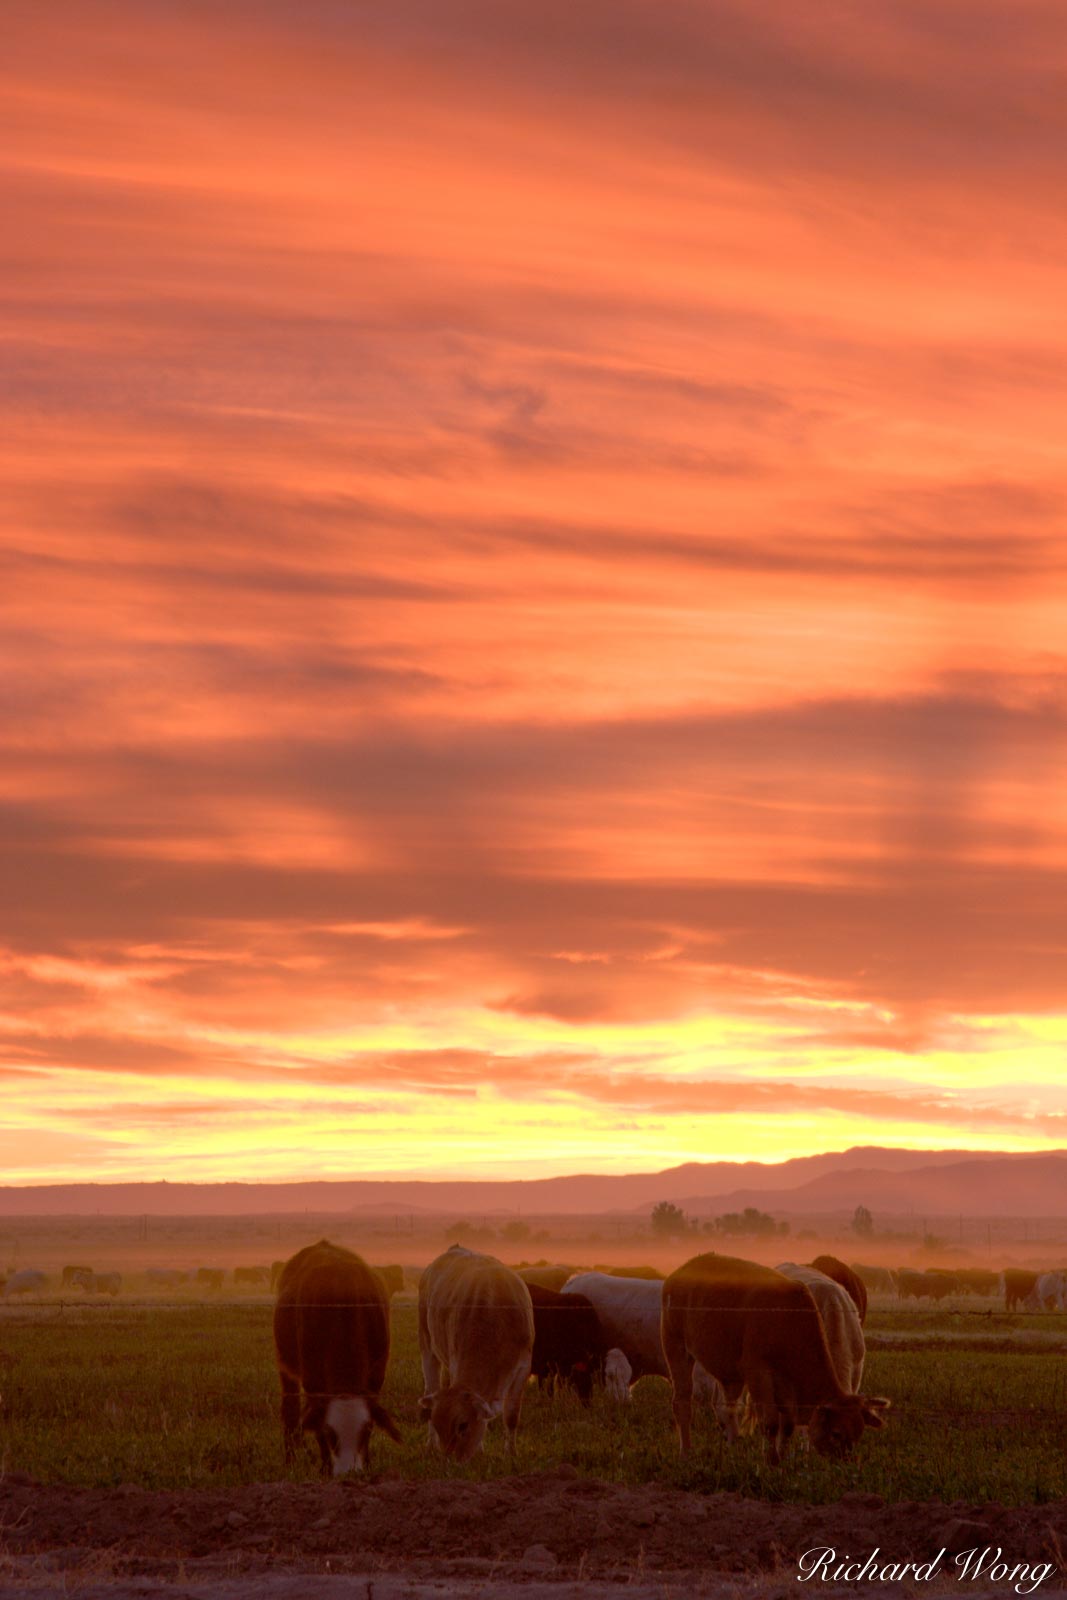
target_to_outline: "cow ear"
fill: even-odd
[[[301,1420],[301,1428],[305,1431],[318,1432],[324,1423],[326,1407],[324,1401],[320,1398],[309,1398],[305,1400]]]
[[[375,1399],[371,1398],[367,1403],[372,1421],[392,1438],[396,1443],[402,1443],[403,1440],[396,1423],[386,1409]]]
[[[876,1428],[883,1428],[885,1420],[883,1414],[891,1405],[891,1400],[885,1397],[874,1397],[862,1396],[861,1414],[866,1425]]]
[[[424,1422],[429,1420],[434,1406],[437,1399],[437,1392],[425,1394],[418,1400],[418,1420]]]

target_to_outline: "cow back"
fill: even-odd
[[[834,1371],[817,1308],[807,1287],[757,1263],[710,1253],[694,1258],[668,1277],[663,1290],[663,1339],[677,1346],[683,1342],[689,1354],[726,1387],[747,1382],[749,1373],[758,1366],[786,1375],[799,1403],[814,1405],[843,1394]]]
[[[535,1334],[531,1291],[515,1272],[496,1258],[454,1246],[426,1267],[419,1281],[420,1320],[439,1362],[448,1370],[451,1386],[467,1387],[486,1398],[506,1381],[524,1355],[531,1361]]]
[[[856,1308],[861,1325],[865,1322],[868,1308],[868,1293],[864,1282],[852,1268],[835,1256],[827,1254],[823,1254],[816,1257],[810,1264],[813,1269],[837,1283],[848,1293]]]
[[[389,1350],[388,1300],[379,1277],[357,1254],[324,1241],[305,1248],[287,1262],[280,1275],[274,1317],[274,1337],[279,1366],[299,1380],[307,1394],[378,1396],[384,1382]]]

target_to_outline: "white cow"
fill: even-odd
[[[43,1292],[47,1286],[47,1275],[42,1271],[34,1269],[20,1269],[7,1278],[3,1291],[4,1297],[8,1298],[12,1296]]]
[[[1040,1275],[1035,1286],[1034,1295],[1038,1309],[1050,1309],[1067,1310],[1067,1271],[1050,1271]]]
[[[669,1376],[660,1336],[663,1280],[621,1278],[591,1270],[574,1276],[565,1285],[562,1292],[586,1295],[595,1308],[608,1349],[605,1361],[605,1383],[608,1393],[615,1399],[629,1399],[632,1386],[643,1376]],[[739,1433],[739,1420],[721,1385],[698,1364],[693,1376],[695,1397],[708,1401],[729,1441],[733,1441]]]
[[[860,1393],[865,1355],[865,1341],[856,1304],[844,1287],[815,1268],[786,1263],[775,1268],[778,1272],[807,1287],[818,1310],[832,1364],[841,1387],[849,1394]]]

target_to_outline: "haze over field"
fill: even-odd
[[[785,1158],[857,1145],[1022,1153],[1067,1145],[1067,861],[1064,513],[1064,10],[1040,0],[785,8],[769,0],[375,4],[19,2],[5,8],[0,152],[9,218],[0,292],[7,341],[1,394],[0,659],[8,706],[0,762],[0,1168],[8,1183],[652,1173],[690,1160]]]

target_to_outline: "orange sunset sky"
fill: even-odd
[[[687,1159],[784,1157],[859,1143],[1020,1150],[1067,1145],[1067,579],[1062,529],[1067,490],[1066,16],[1060,0],[610,0],[48,0],[5,5],[0,146],[5,195],[2,300],[3,915],[0,925],[0,1169],[6,1182],[645,1170]]]

